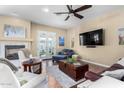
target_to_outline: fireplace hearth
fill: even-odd
[[[24,46],[26,45],[5,45],[5,58],[9,59],[10,60],[14,60],[19,59],[18,55],[18,51],[26,47]]]

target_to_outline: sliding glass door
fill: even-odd
[[[37,45],[38,43],[37,48],[37,52],[38,56],[40,56],[41,57],[54,55],[56,52],[56,33],[52,32],[42,31],[38,31],[38,36],[37,34],[38,38],[37,36],[38,40],[37,38]]]

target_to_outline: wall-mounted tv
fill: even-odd
[[[97,45],[104,45],[104,34],[103,36],[104,32],[103,34],[103,29],[98,29],[93,31],[82,33],[79,35],[80,39],[80,45],[88,46]]]

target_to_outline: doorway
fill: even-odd
[[[36,36],[38,36],[37,43],[38,41],[37,45],[38,43],[37,48],[37,55],[41,57],[50,56],[54,55],[56,52],[56,33],[54,32],[40,31],[38,31],[38,35]]]

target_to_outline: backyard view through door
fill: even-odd
[[[38,43],[37,47],[38,49],[37,50],[38,56],[43,57],[47,56],[51,56],[55,54],[56,52],[56,33],[52,32],[43,31],[39,31],[37,37],[38,35]]]

